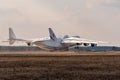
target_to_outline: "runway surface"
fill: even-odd
[[[35,51],[37,52],[33,51],[35,52],[31,51],[19,52],[21,51],[17,52],[0,52],[0,56],[6,55],[7,56],[74,56],[87,55],[120,55],[120,52],[49,52]]]

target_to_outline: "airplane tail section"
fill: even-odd
[[[9,28],[9,43],[10,45],[14,44],[14,43],[16,39],[16,37],[12,29],[13,28]]]
[[[50,27],[49,29],[50,39],[54,41],[58,40],[57,39],[57,38],[52,29]]]

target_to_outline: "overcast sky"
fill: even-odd
[[[61,36],[62,34],[62,36],[66,34],[71,35],[78,35],[84,38],[86,38],[94,40],[101,40],[111,42],[120,42],[120,0],[0,0],[0,40],[7,39],[8,37],[8,28],[11,27],[15,30],[14,31],[18,37],[27,38],[38,38],[48,36],[48,27],[52,27],[56,34],[56,35]]]

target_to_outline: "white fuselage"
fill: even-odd
[[[54,41],[49,38],[48,38],[41,40],[37,40],[32,43],[38,46],[42,49],[64,49],[69,47],[74,44],[64,44],[62,43],[63,39],[59,38],[58,38]]]
[[[42,49],[50,49],[59,48],[63,47],[61,43],[62,40],[60,38],[55,41],[54,41],[49,38],[46,38],[42,40],[37,40],[32,43],[38,46]]]

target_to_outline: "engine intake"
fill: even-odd
[[[31,43],[27,43],[28,47],[29,46],[33,45]]]
[[[87,46],[89,45],[89,43],[85,43],[82,45]]]

